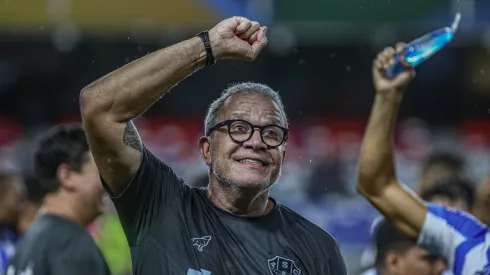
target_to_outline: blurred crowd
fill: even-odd
[[[404,238],[387,225],[383,225],[377,211],[364,199],[357,195],[355,188],[355,170],[364,127],[362,122],[342,121],[319,123],[315,122],[291,123],[292,132],[288,145],[288,155],[281,179],[273,188],[272,194],[277,200],[290,207],[332,234],[340,243],[350,274],[370,269],[381,262],[378,250],[389,251],[396,242],[407,242]],[[466,211],[473,214],[485,223],[490,224],[490,178],[486,175],[490,157],[487,136],[481,129],[471,124],[462,124],[459,128],[430,130],[423,122],[416,120],[405,120],[399,124],[397,134],[397,174],[401,180],[426,200]],[[22,177],[32,169],[29,159],[37,134],[25,136],[15,131],[15,127],[10,127],[10,131],[6,128],[0,136],[2,140],[0,159],[3,171],[0,177],[0,222],[4,236],[0,245],[6,247],[15,243],[16,235],[7,236],[8,232],[16,232],[21,235],[29,225],[41,204],[42,192],[37,186],[35,179]],[[138,127],[145,143],[160,158],[173,166],[176,172],[188,181],[191,186],[207,186],[206,169],[191,141],[203,133],[200,119],[188,119],[161,124],[161,120],[138,120]],[[105,199],[105,212],[87,228],[100,248],[113,274],[130,274],[131,261],[125,237],[111,201]],[[377,235],[394,237],[380,240]],[[2,261],[10,255],[2,255]]]

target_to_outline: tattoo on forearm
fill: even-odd
[[[123,142],[128,146],[141,152],[142,152],[142,145],[141,140],[135,127],[132,121],[129,121],[125,129],[123,137]]]

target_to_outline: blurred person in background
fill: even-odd
[[[465,163],[463,159],[458,155],[446,152],[436,152],[428,157],[428,158],[422,169],[422,171],[417,187],[417,192],[421,194],[436,184],[442,182],[447,181],[452,179],[465,178]]]
[[[472,184],[465,180],[451,180],[453,181],[437,184],[426,190],[420,197],[424,200],[436,204],[442,205],[467,212],[471,209],[474,203],[474,190]],[[368,245],[361,256],[361,266],[366,269],[369,268],[375,264],[376,258],[377,250],[375,245]],[[376,228],[386,220],[381,217],[379,217],[373,221],[370,234],[375,238]],[[375,268],[371,268],[371,272],[376,269]]]
[[[414,193],[397,180],[394,167],[393,136],[399,108],[402,101],[403,93],[410,80],[414,78],[416,72],[402,59],[402,64],[406,65],[406,69],[393,78],[386,77],[383,71],[395,63],[395,50],[387,47],[373,62],[373,77],[376,94],[361,150],[357,185],[358,191],[370,201],[398,230],[410,238],[417,239],[420,246],[429,249],[447,259],[452,272],[456,275],[490,274],[489,258],[490,252],[489,229],[469,214],[443,206],[424,202]],[[404,45],[400,43],[397,47],[397,52],[403,52]]]
[[[462,179],[453,178],[453,179],[436,184],[422,193],[421,198],[425,201],[440,205],[446,206],[457,210],[464,211],[470,213],[473,208],[475,201],[475,192],[474,185],[470,182],[466,180]]]
[[[0,176],[0,272],[2,275],[4,271],[9,259],[13,256],[18,238],[18,227],[19,218],[22,212],[23,203],[23,196],[22,192],[23,186],[23,178],[17,175],[8,173],[2,173]]]
[[[375,240],[376,254],[374,268],[366,271],[359,275],[440,275],[447,267],[446,261],[437,255],[431,254],[428,250],[418,246],[416,240],[409,238],[397,230],[390,222],[383,220],[377,226],[375,232]]]
[[[324,274],[346,275],[345,264],[336,240],[320,228],[269,197],[269,190],[279,177],[284,159],[287,136],[287,119],[280,96],[270,88],[262,84],[244,83],[231,86],[211,105],[205,120],[205,135],[199,139],[199,151],[208,168],[209,178],[208,188],[193,188],[189,186],[144,146],[132,121],[140,115],[171,88],[197,70],[213,64],[215,59],[231,58],[254,60],[267,43],[266,28],[241,16],[224,20],[209,31],[202,32],[198,36],[141,58],[109,74],[84,89],[80,96],[83,120],[91,148],[105,186],[113,200],[130,246],[135,274]]]
[[[463,159],[457,155],[445,152],[439,152],[430,156],[423,170],[417,189],[418,193],[421,194],[433,186],[441,183],[442,182],[449,182],[458,183],[460,179],[465,177],[465,163]],[[473,193],[473,202],[470,209],[460,209],[473,215],[482,222],[488,226],[490,225],[490,176],[486,176],[479,185],[471,185],[470,181],[466,183],[467,188],[474,189],[476,186],[477,192],[467,190],[466,193],[471,192]]]
[[[41,205],[44,194],[38,187],[37,181],[33,178],[27,178],[24,180],[22,176],[11,174],[1,174],[0,177],[0,273],[2,275],[10,259],[14,254],[16,245],[19,239],[26,231],[30,226],[36,215]]]
[[[22,210],[22,206],[21,202],[23,201],[24,194],[24,187],[23,178],[19,175],[11,173],[0,173],[0,225],[1,229],[5,229],[16,230],[18,219]]]
[[[85,228],[91,222],[101,213],[103,192],[95,163],[89,149],[84,131],[79,125],[62,125],[51,128],[41,139],[35,153],[35,175],[38,182],[46,192],[42,206],[37,216],[17,246],[16,251],[7,268],[6,275],[34,274],[38,275],[49,274],[75,274],[85,275],[110,274],[108,267],[100,251],[94,241]]]
[[[483,178],[480,184],[478,185],[475,198],[475,204],[472,210],[472,214],[481,221],[488,226],[490,225],[490,174]]]

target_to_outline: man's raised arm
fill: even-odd
[[[415,197],[410,191],[397,181],[394,168],[393,141],[394,129],[403,95],[403,90],[415,74],[413,69],[408,69],[392,79],[386,78],[383,72],[388,66],[394,63],[394,57],[395,49],[388,48],[383,52],[379,54],[373,64],[373,77],[376,93],[374,102],[362,145],[358,175],[358,190],[363,195],[402,232],[411,237],[417,238],[423,225],[427,211],[426,205]],[[403,45],[401,44],[396,48],[403,49]]]
[[[171,88],[185,78],[206,64],[207,53],[203,41],[198,36],[188,40],[153,53],[137,60],[103,77],[82,90],[80,98],[82,116],[84,125],[92,152],[102,177],[114,195],[120,194],[135,175],[140,165],[143,146],[132,120],[140,115]],[[209,31],[209,39],[214,58],[236,58],[248,60],[254,60],[267,43],[266,28],[243,17],[234,17],[223,21]]]

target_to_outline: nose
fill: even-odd
[[[267,146],[262,140],[261,136],[261,132],[257,129],[255,129],[253,133],[251,138],[243,143],[243,146],[246,148],[256,151],[267,148]]]

